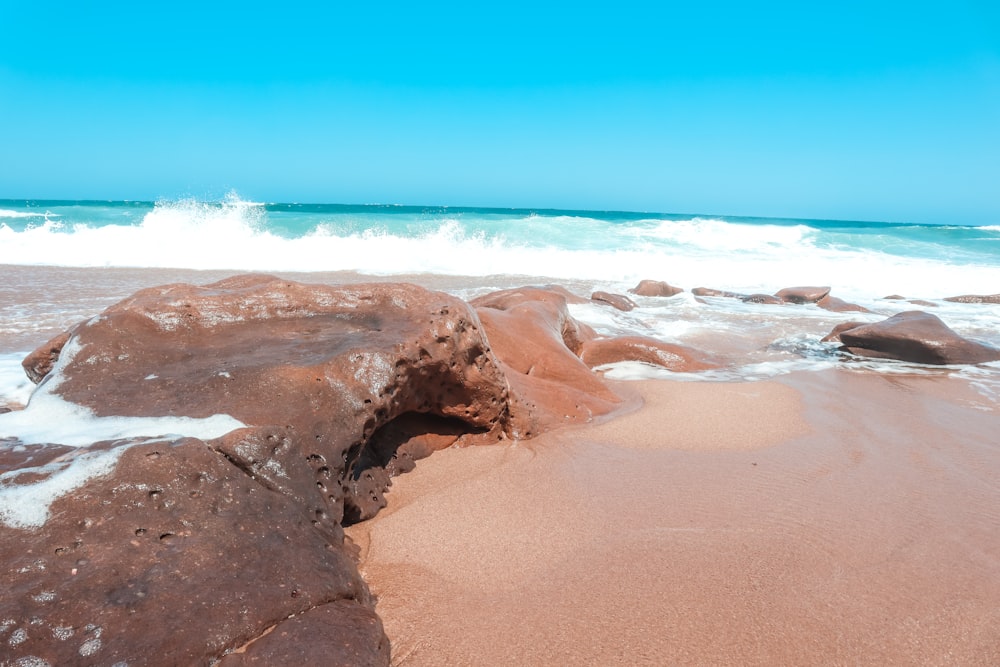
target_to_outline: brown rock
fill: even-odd
[[[991,295],[966,295],[946,297],[944,301],[973,304],[1000,304],[1000,294],[995,294]]]
[[[317,607],[282,621],[270,632],[257,638],[242,649],[228,655],[218,663],[218,667],[239,667],[257,665],[264,667],[300,667],[310,665],[322,665],[326,667],[374,667],[389,663],[389,644],[385,640],[381,622],[375,613],[366,607],[341,600]],[[379,648],[373,653],[369,648],[374,644]]]
[[[22,366],[31,381],[37,384],[51,371],[58,359],[62,349],[71,336],[71,332],[67,331],[60,334],[32,352],[22,362]]]
[[[908,311],[894,316],[879,323],[869,324],[843,331],[839,335],[845,350],[857,355],[881,358],[887,358],[927,364],[973,364],[1000,360],[1000,350],[965,339],[952,330],[934,315],[921,311]]]
[[[639,336],[620,336],[622,337],[593,339],[584,344],[581,356],[584,363],[591,367],[624,361],[638,361],[666,368],[675,372],[693,372],[717,368],[718,365],[707,360],[703,354],[683,346],[670,344],[651,338]]]
[[[801,287],[789,287],[778,291],[775,295],[780,300],[785,302],[798,304],[815,303],[828,296],[831,289],[829,286],[821,287]]]
[[[627,312],[632,310],[638,305],[626,296],[600,291],[596,291],[591,296],[591,300],[598,302],[605,303],[621,311]]]
[[[815,303],[820,308],[834,312],[872,312],[862,306],[844,301],[836,297],[827,295]]]
[[[856,321],[849,321],[836,325],[834,329],[821,340],[821,342],[841,342],[840,334],[846,331],[866,325],[868,322]]]
[[[685,290],[672,286],[665,282],[646,279],[639,282],[637,286],[628,291],[640,296],[657,297],[669,297],[680,293]]]
[[[14,620],[3,639],[5,663],[68,665],[89,664],[206,665],[259,636],[288,617],[338,601],[347,607],[372,610],[372,599],[340,537],[328,528],[328,521],[294,499],[248,476],[199,439],[133,445],[122,454],[113,474],[97,478],[53,503],[44,529],[24,530],[0,524],[0,561],[5,571],[4,593],[0,600],[0,618]],[[339,638],[346,643],[365,643],[364,654],[377,657],[386,638],[353,632]]]
[[[472,306],[450,296],[409,285],[379,284],[339,287],[309,285],[257,275],[235,277],[208,286],[168,285],[139,292],[32,353],[25,370],[40,380],[59,362],[50,391],[101,416],[232,416],[248,425],[209,442],[193,438],[136,439],[72,448],[59,444],[4,447],[5,486],[27,485],[52,474],[37,466],[61,466],[81,456],[121,454],[113,470],[56,499],[42,530],[0,524],[0,564],[9,575],[0,602],[0,620],[13,619],[4,636],[4,662],[32,664],[215,664],[388,665],[388,644],[341,526],[370,517],[383,507],[391,476],[412,468],[416,460],[442,447],[532,436],[540,430],[610,412],[621,400],[577,357],[596,334],[569,316],[564,290],[528,288],[486,295]]]
[[[565,298],[559,293],[539,288],[523,288],[497,292],[475,299],[471,303],[476,309],[495,355],[500,361],[510,387],[511,434],[515,437],[531,437],[539,432],[565,423],[589,421],[594,415],[606,414],[617,407],[619,399],[578,356],[586,342],[596,337],[592,329],[575,321],[568,313]]]

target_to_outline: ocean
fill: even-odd
[[[605,334],[635,333],[711,351],[726,360],[725,368],[688,377],[633,364],[608,369],[612,376],[678,379],[758,379],[795,371],[844,365],[886,373],[964,373],[982,391],[998,396],[1000,366],[942,370],[917,365],[847,359],[819,340],[835,325],[847,320],[876,321],[905,310],[929,309],[962,335],[1000,348],[1000,305],[950,303],[945,296],[1000,293],[1000,225],[927,224],[762,218],[634,212],[417,206],[268,203],[247,201],[232,193],[218,202],[183,200],[153,202],[0,200],[0,405],[23,405],[31,389],[20,368],[21,357],[46,339],[142,287],[177,281],[204,283],[238,272],[267,272],[314,282],[405,279],[467,298],[495,289],[528,284],[560,284],[584,297],[597,290],[624,294],[641,279],[661,280],[687,290],[674,298],[634,298],[640,308],[626,313],[596,304],[573,305],[573,314]],[[690,289],[704,286],[743,294],[768,293],[796,285],[829,285],[834,296],[865,307],[871,313],[834,313],[811,306],[778,306],[746,303],[730,298],[694,299]],[[891,294],[929,302],[930,306],[883,298]]]

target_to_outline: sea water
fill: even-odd
[[[140,288],[181,279],[204,283],[238,272],[269,272],[315,282],[365,279],[404,279],[446,290],[464,298],[512,285],[559,283],[586,298],[594,290],[624,293],[642,279],[663,280],[687,290],[671,299],[633,297],[640,307],[626,314],[598,304],[573,305],[572,313],[604,334],[640,334],[716,352],[724,369],[699,374],[696,379],[756,379],[796,370],[818,369],[845,363],[834,347],[819,341],[835,325],[846,320],[877,321],[904,310],[926,308],[963,335],[1000,348],[1000,305],[951,303],[944,296],[1000,293],[1000,225],[927,224],[754,218],[636,212],[375,205],[306,204],[250,202],[232,194],[217,202],[186,200],[152,202],[0,200],[0,405],[23,405],[26,391],[18,359],[48,338]],[[796,285],[830,285],[832,295],[868,308],[872,313],[832,313],[813,306],[769,306],[725,298],[694,299],[689,290],[701,286],[746,294],[768,293]],[[853,360],[857,367],[886,372],[934,372],[917,366]],[[621,376],[691,378],[626,364],[611,371]],[[986,388],[1000,369],[989,365],[968,371]],[[883,298],[889,294],[930,301],[932,307]]]

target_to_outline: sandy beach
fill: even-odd
[[[949,377],[883,376],[843,369],[754,383],[629,383],[623,391],[640,393],[643,407],[595,426],[561,430],[521,444],[443,450],[394,481],[387,508],[373,520],[348,528],[363,553],[361,570],[376,596],[397,665],[817,664],[988,665],[999,661],[1000,512],[997,508],[997,405]]]
[[[497,444],[449,447],[418,461],[415,469],[392,479],[385,508],[372,518],[345,528],[364,581],[377,601],[374,609],[391,645],[391,664],[411,667],[449,665],[955,665],[1000,664],[1000,504],[1000,449],[996,445],[999,406],[994,384],[979,384],[969,368],[878,365],[847,359],[756,381],[685,379],[605,380],[622,401],[617,411],[526,438],[506,437]],[[181,281],[204,283],[227,275],[222,271],[7,267],[11,281],[0,289],[7,325],[0,338],[7,355],[26,350],[143,286]],[[733,314],[744,326],[724,334],[693,333],[700,348],[730,359],[785,354],[770,342],[785,328],[817,337],[831,322],[790,309]],[[516,275],[481,279],[441,276],[402,277],[467,297],[525,281]],[[341,272],[307,275],[311,281],[333,284],[395,281]],[[285,574],[269,573],[252,585],[270,592]]]

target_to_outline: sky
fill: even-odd
[[[0,198],[123,199],[220,198],[231,191],[255,201],[530,207],[866,220],[1000,224],[1000,4],[984,0],[937,2],[601,2],[269,2],[75,3],[0,0]]]

